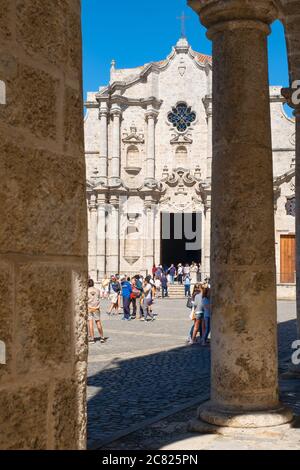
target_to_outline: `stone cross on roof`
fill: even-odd
[[[182,38],[186,38],[186,20],[189,19],[189,16],[186,16],[184,11],[183,13],[182,11],[182,15],[179,17],[176,18],[181,21],[181,34]]]

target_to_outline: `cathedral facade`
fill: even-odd
[[[90,276],[99,282],[105,274],[123,273],[130,274],[151,272],[153,264],[200,263],[203,277],[210,275],[210,264],[211,169],[212,165],[212,57],[193,51],[185,38],[181,38],[165,60],[148,64],[134,69],[117,69],[114,60],[111,67],[110,84],[96,92],[88,93],[85,122],[85,152],[87,172],[87,189],[89,232],[89,264]],[[272,126],[274,178],[274,208],[278,297],[291,299],[295,294],[295,221],[294,217],[295,201],[294,187],[295,179],[295,121],[286,115],[280,87],[270,87],[270,103]]]

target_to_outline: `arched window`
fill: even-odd
[[[127,162],[126,166],[129,168],[139,168],[141,167],[140,154],[139,150],[136,146],[132,145],[128,147],[127,152]]]
[[[179,146],[178,148],[177,146],[175,157],[176,155],[176,165],[179,166],[185,166],[187,162],[187,157],[188,153],[186,147],[184,146]]]
[[[173,128],[174,127],[180,132],[185,132],[196,119],[196,114],[185,102],[181,102],[176,105],[177,106],[172,108],[172,111],[168,113],[168,121],[173,124]]]

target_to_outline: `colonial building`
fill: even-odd
[[[87,111],[85,121],[85,144],[89,230],[89,267],[91,276],[99,281],[104,275],[118,272],[133,273],[150,271],[153,265],[195,261],[201,263],[204,276],[210,274],[211,179],[212,155],[212,61],[211,57],[194,51],[185,38],[181,38],[165,60],[148,64],[134,69],[117,69],[113,60],[109,85],[89,94],[86,104]],[[280,86],[270,88],[270,102],[273,142],[274,202],[278,296],[284,298],[295,297],[295,169],[295,121],[286,115]]]

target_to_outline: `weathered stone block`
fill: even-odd
[[[2,252],[14,252],[58,254],[69,255],[85,255],[87,248],[85,187],[85,179],[84,160],[73,156],[55,154],[47,151],[40,151],[12,144],[4,133],[0,138],[0,171],[1,175],[0,198],[1,202],[0,211],[1,224],[0,229],[0,245]]]
[[[17,41],[20,47],[24,48],[27,53],[31,55],[37,54],[48,62],[61,66],[66,63],[67,50],[66,33],[66,15],[68,6],[66,0],[54,0],[48,2],[33,0],[17,0],[16,4],[17,18]]]
[[[76,381],[72,379],[64,379],[57,383],[54,390],[54,400],[52,408],[52,413],[54,425],[53,433],[54,443],[54,448],[57,450],[71,450],[77,448],[77,433],[78,415],[77,396]]]
[[[57,121],[58,117],[57,110],[57,101],[59,81],[46,73],[25,65],[19,64],[16,78],[9,76],[7,80],[7,105],[0,108],[0,121],[15,127],[21,127],[27,129],[36,136],[42,138],[55,139],[57,134]]]
[[[13,267],[8,263],[0,260],[0,341],[4,342],[5,346],[6,364],[0,364],[0,383],[2,383],[7,377],[11,371],[11,365],[13,345],[12,343],[13,337],[13,291],[14,287],[13,278]]]
[[[72,362],[72,347],[73,337],[72,326],[73,322],[71,308],[71,275],[69,269],[53,265],[24,264],[20,266],[16,282],[16,303],[17,319],[16,323],[17,355],[17,373],[22,374],[42,368],[59,368]]]
[[[84,142],[83,133],[83,126],[82,124],[83,116],[82,97],[81,90],[75,90],[67,86],[65,90],[64,115],[64,131],[65,143],[68,148],[77,150],[80,154],[84,155],[83,140]]]
[[[0,449],[10,450],[11,449],[29,449],[33,450],[42,449],[46,449],[47,443],[47,385],[41,385],[39,386],[26,386],[13,389],[4,389],[0,390]]]
[[[80,14],[78,13],[78,9],[72,11],[72,7],[74,10],[74,4],[70,9],[68,17],[67,31],[68,57],[68,61],[69,71],[71,75],[75,75],[80,84],[81,81],[81,74],[82,52],[82,40],[81,27]]]
[[[7,40],[11,38],[11,32],[12,24],[10,12],[12,4],[12,2],[5,0],[0,0],[0,39],[3,40]]]
[[[75,330],[75,361],[87,361],[88,348],[87,321],[87,267],[85,272],[80,273],[73,271],[72,275],[73,281],[73,291],[74,295],[73,299],[74,305],[73,305],[76,329]]]

